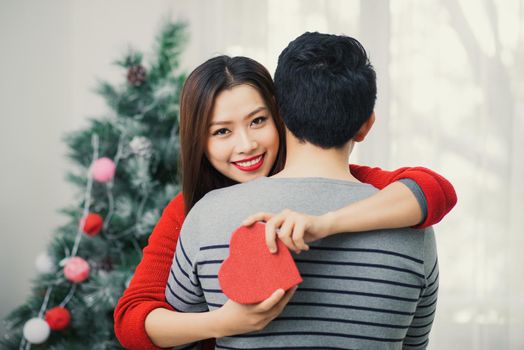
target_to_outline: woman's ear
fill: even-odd
[[[375,121],[375,114],[373,111],[372,113],[368,119],[361,127],[353,138],[354,142],[359,142],[363,141],[372,127]]]

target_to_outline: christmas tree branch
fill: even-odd
[[[91,192],[93,181],[92,177],[88,175],[87,179],[87,183],[84,200],[83,217],[86,217],[89,211],[90,204],[91,200]],[[71,253],[71,257],[76,256],[81,238],[82,238],[82,228],[80,224],[78,227],[74,245]],[[98,159],[99,138],[97,134],[92,134],[92,142],[93,154],[92,161]]]

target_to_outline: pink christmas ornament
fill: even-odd
[[[99,182],[105,183],[111,181],[114,177],[116,170],[116,166],[114,162],[110,159],[106,157],[102,157],[93,162],[91,169],[91,173],[94,179]]]
[[[65,278],[70,281],[76,283],[80,283],[87,279],[89,275],[90,269],[89,264],[83,259],[79,257],[72,257],[67,260],[65,264],[64,271]]]
[[[101,230],[103,227],[103,221],[102,217],[98,214],[94,213],[90,213],[84,217],[80,220],[80,226],[83,232],[87,235],[92,237],[97,235]]]

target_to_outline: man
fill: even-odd
[[[359,182],[347,170],[347,161],[354,143],[363,140],[375,121],[373,110],[376,97],[376,77],[365,51],[358,41],[349,37],[306,32],[289,44],[279,57],[275,78],[279,108],[287,128],[287,158],[284,170],[275,176],[211,192],[195,206],[186,218],[180,237],[166,292],[166,299],[179,311],[200,311],[217,309],[227,301],[218,284],[217,273],[221,263],[227,256],[230,235],[247,216],[256,212],[278,212],[286,208],[315,215],[335,210],[347,204],[349,197],[355,201],[371,196],[377,190]],[[436,306],[438,283],[437,255],[433,230],[396,229],[354,234],[338,234],[311,243],[309,251],[293,256],[304,280],[282,313],[262,331],[217,339],[217,348],[234,349],[280,348],[341,349],[416,349],[426,348]]]

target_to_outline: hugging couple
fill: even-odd
[[[354,143],[363,141],[375,122],[376,76],[365,49],[352,37],[307,32],[294,40],[280,54],[274,80],[263,66],[249,58],[220,56],[206,61],[189,75],[182,91],[180,109],[183,191],[169,203],[151,236],[131,283],[115,309],[115,332],[123,346],[130,349],[158,349],[168,347],[188,349],[423,349],[427,347],[436,308],[438,285],[438,259],[432,225],[441,220],[457,202],[453,186],[441,176],[425,168],[402,168],[392,172],[364,166],[347,165]],[[219,266],[228,255],[230,235],[241,225],[251,225],[257,221],[265,221],[265,240],[269,251],[275,252],[277,238],[291,251],[303,280],[299,286],[285,291],[280,289],[258,304],[240,304],[228,299],[221,290],[218,279]]]

